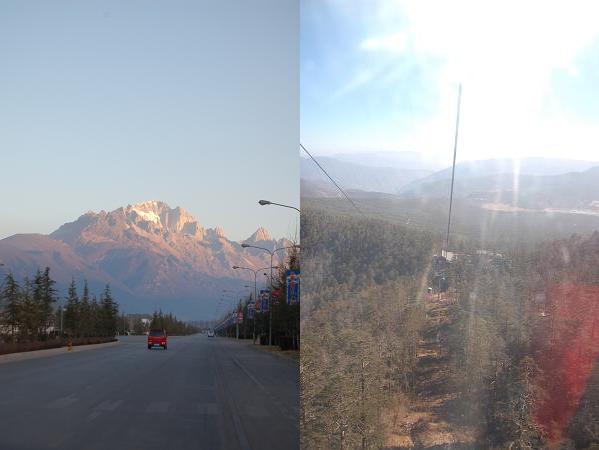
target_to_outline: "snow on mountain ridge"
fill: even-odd
[[[152,211],[146,211],[140,210],[134,207],[133,206],[130,210],[130,211],[136,214],[144,220],[153,222],[159,225],[163,225],[161,223],[160,217]]]
[[[188,233],[192,230],[197,231],[202,230],[199,234],[203,234],[203,228],[197,222],[195,218],[181,207],[170,208],[170,206],[164,202],[151,200],[153,201],[147,201],[133,205],[128,205],[125,211],[125,215],[136,224],[138,218],[142,221],[153,223],[159,229],[178,233],[186,229]],[[191,227],[186,227],[187,224],[191,224]]]
[[[81,233],[86,236],[98,234],[99,226],[103,229],[102,234],[106,233],[113,236],[128,230],[144,236],[153,236],[158,239],[170,240],[175,236],[188,236],[197,242],[206,240],[215,241],[222,239],[229,241],[223,228],[219,226],[212,228],[205,228],[189,212],[178,206],[172,209],[166,202],[150,200],[118,208],[109,212],[103,210],[99,212],[88,211],[73,222],[66,223],[53,233],[54,236],[71,242],[73,238],[80,239]],[[264,227],[259,227],[253,234],[246,239],[237,242],[255,243],[263,241],[276,242],[280,240],[271,236]]]

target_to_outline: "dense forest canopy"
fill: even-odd
[[[514,235],[511,240],[490,235],[478,240],[458,239],[458,255],[440,274],[431,260],[444,236],[431,230],[365,216],[306,208],[302,213],[302,269],[304,276],[302,315],[301,410],[302,448],[439,448],[440,444],[461,448],[545,448],[560,442],[563,448],[592,448],[599,446],[598,373],[595,364],[599,351],[599,232],[526,242],[525,236]],[[434,280],[441,275],[447,280],[447,289],[437,289]]]

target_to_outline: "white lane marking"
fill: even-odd
[[[219,413],[219,405],[216,403],[199,403],[197,406],[197,410],[199,414],[208,415],[218,415]]]
[[[256,403],[253,404],[240,406],[241,412],[242,415],[247,416],[253,418],[264,418],[270,415],[264,406]]]
[[[54,439],[50,439],[46,444],[48,448],[57,449],[64,449],[65,447],[65,443],[69,441],[71,438],[75,436],[75,432],[67,432],[63,433]]]
[[[146,408],[146,412],[151,413],[166,413],[168,410],[170,403],[168,402],[153,402]]]
[[[247,377],[255,383],[266,395],[270,400],[280,411],[286,418],[292,421],[298,421],[298,416],[293,414],[293,411],[290,411],[290,406],[285,404],[271,393],[259,380],[255,377],[234,357],[232,357],[233,363],[239,367],[243,371]]]
[[[58,409],[65,408],[80,400],[77,398],[72,394],[66,397],[62,397],[55,400],[48,404],[47,407],[53,409]]]
[[[122,400],[111,401],[109,400],[105,400],[94,408],[95,410],[104,411],[114,411],[122,404]]]
[[[89,422],[93,421],[94,420],[101,415],[101,412],[99,411],[94,411],[86,417],[86,421]]]
[[[245,432],[239,415],[237,411],[231,395],[227,388],[226,376],[222,367],[220,360],[215,356],[213,351],[212,356],[215,362],[214,368],[214,372],[217,377],[216,381],[218,385],[217,390],[221,391],[229,408],[230,414],[232,418],[235,431],[235,434],[241,450],[252,450]],[[224,428],[221,421],[220,431],[223,432]],[[224,443],[225,442],[223,434],[221,434]]]

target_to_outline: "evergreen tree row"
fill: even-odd
[[[150,325],[150,329],[161,329],[166,330],[169,335],[187,335],[197,333],[199,330],[194,326],[179,320],[170,313],[165,315],[161,310],[154,312]]]
[[[118,305],[112,296],[109,285],[106,286],[98,301],[95,295],[90,296],[87,281],[84,281],[82,295],[79,297],[74,279],[73,279],[68,289],[67,300],[63,313],[64,327],[64,331],[70,335],[78,337],[107,336],[114,336],[117,331],[117,326],[119,321],[118,310]]]
[[[26,277],[20,284],[10,272],[5,276],[0,291],[0,335],[12,342],[45,340],[52,335],[67,334],[74,337],[113,336],[116,332],[118,313],[118,305],[112,296],[108,284],[98,300],[95,295],[90,298],[87,282],[84,283],[83,294],[79,297],[74,279],[68,290],[66,307],[55,307],[59,299],[55,282],[50,275],[48,266],[44,271],[38,270],[33,278]]]

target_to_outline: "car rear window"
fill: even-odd
[[[150,332],[150,336],[164,336],[165,334],[165,332],[161,330],[153,330],[151,331]]]

